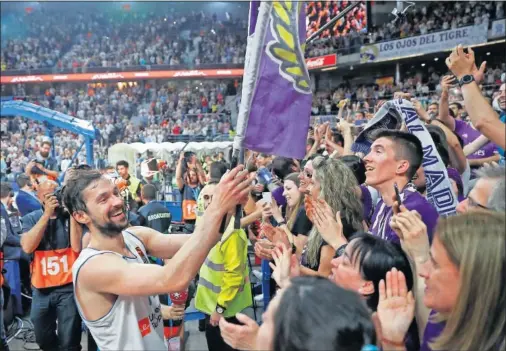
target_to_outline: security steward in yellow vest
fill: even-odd
[[[225,318],[230,323],[241,324],[234,316],[252,304],[252,295],[249,280],[249,270],[247,258],[247,250],[248,240],[246,232],[242,229],[234,230],[234,217],[229,213],[230,220],[221,240],[211,250],[199,273],[199,279],[195,301],[195,307],[207,315],[206,320],[206,338],[209,351],[234,350],[223,341],[218,324],[220,319]],[[208,183],[200,193],[204,203],[204,210],[211,203],[215,185]]]

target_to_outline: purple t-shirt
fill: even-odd
[[[429,344],[430,342],[434,342],[436,338],[440,336],[444,329],[447,322],[431,322],[431,319],[436,313],[433,309],[430,313],[428,322],[424,331],[423,339],[421,345],[420,351],[432,351],[432,350]]]
[[[464,145],[466,145],[472,142],[480,136],[483,135],[467,123],[463,121],[459,120],[455,120],[455,133],[459,135],[463,139]],[[497,147],[493,142],[489,142],[483,146],[475,152],[467,157],[469,159],[477,159],[491,157],[498,153]]]
[[[432,242],[433,233],[437,223],[439,215],[435,208],[419,193],[412,187],[408,187],[402,191],[400,195],[403,205],[409,210],[416,210],[421,216],[423,221],[426,225],[429,238],[429,241]],[[372,226],[370,230],[372,234],[394,243],[400,244],[400,239],[390,226],[390,221],[392,217],[393,213],[392,207],[387,206],[381,198],[376,207],[372,219]]]
[[[364,218],[368,224],[370,221],[372,214],[373,209],[372,198],[371,194],[368,188],[364,185],[360,185],[361,193],[361,200],[363,207],[363,212]]]
[[[286,207],[286,199],[283,195],[284,190],[283,186],[281,186],[272,191],[272,196],[275,200],[278,206],[281,206]]]

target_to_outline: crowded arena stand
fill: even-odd
[[[0,350],[267,350],[432,351],[455,350],[506,351],[505,229],[506,201],[506,21],[503,1],[412,2],[404,1],[141,2],[1,2],[0,217]]]

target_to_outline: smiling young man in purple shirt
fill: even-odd
[[[370,230],[373,235],[379,236],[386,240],[400,244],[400,240],[390,226],[390,221],[393,214],[392,207],[395,195],[394,184],[398,186],[402,203],[408,210],[417,210],[427,227],[430,241],[438,219],[438,213],[430,203],[420,194],[416,190],[414,186],[410,183],[417,170],[421,166],[423,158],[423,152],[421,143],[417,137],[407,132],[388,130],[381,130],[376,135],[369,153],[364,159],[366,170],[366,183],[380,192],[381,199],[376,206],[372,219],[372,224]]]

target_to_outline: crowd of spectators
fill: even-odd
[[[380,25],[369,28],[366,35],[360,33],[362,29],[351,26],[345,35],[330,35],[316,40],[307,48],[309,57],[318,56],[338,51],[340,55],[350,54],[358,51],[361,45],[388,40],[392,40],[444,30],[453,29],[464,26],[486,24],[496,19],[504,18],[504,6],[503,2],[486,1],[482,2],[473,1],[465,2],[424,2],[423,5],[417,3],[405,12],[405,16],[399,21],[388,21]]]
[[[313,115],[338,113],[342,118],[335,128],[320,121],[297,141],[307,145],[303,160],[246,151],[247,169],[253,177],[237,169],[219,174],[207,194],[201,187],[201,166],[192,153],[180,155],[176,179],[183,198],[191,204],[189,212],[199,212],[201,223],[207,223],[211,212],[197,206],[199,197],[225,209],[218,219],[239,202],[240,192],[249,203],[253,220],[241,235],[250,240],[258,257],[271,263],[273,299],[266,308],[261,325],[242,314],[236,315],[242,324],[234,324],[217,310],[210,317],[224,342],[239,350],[306,350],[315,348],[365,350],[474,350],[502,350],[506,347],[505,330],[506,291],[504,285],[505,249],[504,245],[505,177],[504,161],[506,108],[505,65],[485,68],[475,64],[474,53],[458,46],[445,61],[451,75],[430,68],[428,75],[408,75],[400,82],[369,86],[340,86],[335,90],[314,93]],[[176,134],[210,137],[233,130],[227,112],[227,96],[232,82],[193,81],[189,83],[166,83],[154,86],[148,83],[71,85],[57,85],[38,95],[25,94],[28,101],[92,122],[102,133],[96,144],[96,161],[105,161],[107,147],[118,142],[161,142]],[[14,118],[1,120],[2,147],[0,171],[10,174],[32,172],[27,164],[43,149],[46,130],[40,123]],[[380,109],[381,101],[393,98],[414,113],[394,126],[390,115],[383,110],[358,139],[349,122],[365,121]],[[61,129],[52,136],[59,169],[64,172],[83,139]],[[79,214],[68,206],[75,222],[88,225],[94,241],[102,231],[94,221],[99,210],[85,206]],[[11,210],[14,194],[9,186],[1,185],[2,208]],[[74,204],[67,191],[74,188],[81,171],[76,169],[64,191],[65,205]],[[116,166],[123,169],[127,186],[142,188],[129,173],[128,163],[119,161]],[[473,15],[478,3],[463,6],[463,17]],[[452,199],[451,204],[438,203],[437,191]],[[102,196],[103,210],[118,198]],[[435,16],[433,11],[455,5],[436,5],[427,17]],[[216,219],[210,234],[218,237],[218,223]],[[117,214],[98,223],[109,225]],[[83,151],[75,163],[83,163],[86,155]],[[127,210],[119,206],[126,225]],[[25,217],[21,227],[31,231]],[[203,232],[197,224],[193,237]],[[197,218],[182,218],[187,225]],[[438,183],[430,180],[437,174],[441,175]],[[4,227],[10,220],[2,213]],[[249,279],[249,270],[240,268]],[[93,167],[106,169],[104,163]],[[461,77],[460,86],[453,79]],[[201,273],[199,285],[205,284]]]
[[[419,72],[398,82],[392,81],[388,83],[376,84],[364,84],[358,85],[342,84],[333,90],[329,91],[321,91],[316,93],[313,98],[312,115],[326,115],[335,114],[339,111],[338,102],[344,99],[348,99],[352,102],[347,106],[354,111],[359,110],[368,110],[374,107],[377,102],[381,100],[388,100],[393,98],[394,93],[402,91],[418,99],[426,104],[438,100],[442,90],[441,81],[443,74],[432,67],[429,67],[428,74],[423,74]],[[483,95],[490,101],[496,98],[498,88],[502,82],[502,76],[506,71],[506,64],[503,63],[494,67],[489,67],[485,73],[484,81],[480,85]],[[458,101],[463,99],[458,89],[452,89],[450,97],[450,101]]]
[[[348,6],[350,5],[350,1],[337,1],[311,1],[307,2],[306,13],[308,25],[307,32],[307,36],[308,38],[336,16]],[[319,36],[319,38],[346,36],[348,33],[355,32],[359,33],[367,29],[367,12],[365,2],[361,2],[359,6],[355,8],[346,15],[345,18],[338,21],[331,27],[322,32]]]
[[[193,81],[182,84],[168,82],[156,88],[148,84],[118,84],[90,85],[77,87],[63,84],[49,89],[42,96],[28,95],[28,101],[86,120],[91,120],[100,133],[100,139],[95,142],[95,159],[107,161],[107,148],[118,142],[158,142],[173,141],[175,136],[200,137],[204,140],[214,140],[218,136],[228,136],[233,129],[225,100],[227,82]],[[361,85],[341,85],[331,91],[322,90],[315,93],[313,98],[312,115],[317,116],[339,115],[339,102],[345,99],[350,99],[340,116],[352,123],[361,124],[372,117],[374,108],[379,101],[391,99],[395,92],[403,91],[419,99],[426,107],[432,102],[438,101],[441,90],[441,73],[430,67],[427,76],[420,73],[396,83]],[[11,120],[2,120],[3,142],[4,146],[2,156],[5,163],[13,173],[20,172],[37,151],[40,144],[46,137],[46,127],[37,122],[16,118]],[[66,131],[61,131],[55,134],[55,151],[59,163],[63,169],[67,167],[72,157],[83,141],[78,136]],[[501,74],[506,71],[505,63],[501,66],[491,67],[486,71],[482,87],[483,94],[491,101],[497,97],[497,89],[501,82]],[[450,93],[450,102],[463,100],[457,88]],[[86,154],[83,147],[75,163],[83,163],[86,159]],[[17,91],[21,97],[25,95],[24,86],[20,85]]]
[[[58,63],[58,68],[93,67],[114,67],[156,65],[177,65],[196,66],[215,63],[224,64],[239,64],[244,63],[246,44],[245,35],[246,23],[241,21],[222,23],[217,21],[215,16],[207,16],[202,13],[192,13],[185,16],[167,16],[151,14],[133,22],[116,23],[106,26],[99,24],[107,19],[102,16],[97,26],[87,33],[82,33],[77,36],[74,44]],[[191,30],[184,29],[187,22],[200,25]]]
[[[151,12],[126,15],[114,18],[106,13],[96,12],[55,15],[47,13],[42,5],[37,11],[16,17],[14,25],[27,28],[25,37],[3,41],[1,70],[22,69],[53,68],[60,70],[101,67],[116,67],[166,65],[198,66],[208,64],[243,64],[246,46],[247,17],[220,21],[215,14],[200,12],[179,12],[159,13]],[[348,14],[345,19],[338,22],[307,47],[307,57],[314,57],[336,52],[342,55],[357,52],[362,44],[396,39],[470,25],[477,25],[504,17],[504,6],[502,2],[471,2],[432,2],[416,5],[406,11],[406,16],[396,22],[387,21],[381,25],[367,28],[366,7],[363,3]],[[348,5],[348,1],[312,1],[307,4],[308,37]]]
[[[60,70],[81,68],[159,65],[178,65],[197,66],[207,64],[243,64],[246,46],[246,27],[247,23],[245,19],[231,19],[219,22],[217,15],[202,12],[167,12],[129,13],[117,18],[101,12],[79,13],[62,13],[56,16],[52,11],[48,14],[43,5],[36,11],[15,18],[16,25],[27,29],[27,36],[9,40],[2,44],[2,70],[21,69],[56,68]]]
[[[156,88],[148,84],[142,85],[120,85],[115,84],[75,87],[63,85],[48,89],[42,96],[28,95],[27,101],[82,119],[92,121],[95,128],[100,131],[100,139],[95,141],[94,152],[95,161],[107,160],[107,149],[118,142],[130,143],[137,142],[158,142],[173,141],[173,136],[199,137],[203,140],[212,140],[221,135],[228,136],[232,129],[229,111],[225,103],[228,86],[226,82],[193,81],[185,83],[168,83]],[[46,127],[41,123],[16,117],[12,119],[2,119],[2,158],[4,166],[14,174],[20,172],[38,150],[42,141],[46,139]],[[56,131],[54,138],[55,151],[60,167],[66,168],[71,158],[84,140],[67,130]],[[85,163],[86,153],[83,147],[75,163]],[[17,92],[23,93],[22,85]]]
[[[504,17],[504,4],[500,2],[487,1],[479,2],[475,1],[463,2],[430,2],[423,6],[417,5],[408,10],[401,23],[390,22],[383,26],[370,30],[369,43],[372,43],[384,40],[392,40],[417,35],[422,35],[442,30],[454,29],[460,27],[473,25],[488,24],[490,21]]]

